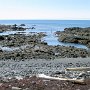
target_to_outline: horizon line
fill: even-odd
[[[90,19],[0,19],[1,20],[58,20],[56,21],[63,20],[90,20]]]

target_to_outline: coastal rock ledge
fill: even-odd
[[[84,28],[77,27],[73,27],[71,28],[65,28],[64,31],[57,31],[56,33],[58,36],[58,40],[64,42],[76,43],[86,45],[89,49],[90,47],[90,27]]]

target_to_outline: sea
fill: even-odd
[[[5,35],[14,34],[18,32],[24,32],[24,34],[29,34],[30,32],[35,33],[39,33],[41,32],[46,33],[47,36],[46,36],[41,40],[47,42],[49,46],[50,45],[57,46],[55,45],[69,46],[74,46],[74,47],[87,49],[88,48],[84,45],[72,43],[66,43],[60,42],[59,43],[58,38],[55,34],[56,31],[62,31],[66,28],[73,27],[81,27],[85,28],[86,27],[90,27],[90,20],[0,20],[0,24],[4,24],[9,25],[9,24],[11,25],[16,24],[18,25],[23,24],[27,25],[25,27],[31,28],[29,27],[35,27],[35,29],[28,29],[24,31],[8,31],[0,33],[0,35]]]

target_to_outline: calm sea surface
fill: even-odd
[[[70,43],[66,43],[58,42],[56,35],[55,37],[55,32],[58,31],[62,31],[65,29],[63,28],[74,27],[90,27],[90,20],[0,20],[0,24],[18,24],[16,25],[24,24],[27,26],[25,27],[30,27],[34,26],[36,28],[32,30],[27,30],[22,32],[25,32],[27,34],[30,32],[44,32],[48,35],[44,38],[42,39],[47,42],[49,46],[50,45],[59,45],[70,46],[74,46],[78,48],[86,48],[86,46],[78,44]],[[0,35],[4,35],[13,34],[17,32],[18,31],[11,31],[7,32],[9,31],[1,33],[0,34]]]

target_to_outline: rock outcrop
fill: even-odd
[[[61,31],[57,31],[56,33],[58,36],[59,37],[58,40],[64,42],[76,43],[83,44],[90,48],[90,28],[84,28],[75,27],[71,28],[65,28],[64,31],[60,32]]]
[[[86,57],[90,57],[90,52],[88,50],[79,48],[76,48],[72,46],[67,47],[65,46],[59,46],[61,45],[55,46],[51,46],[46,43],[47,42],[42,41],[42,38],[47,35],[44,33],[36,33],[32,34],[32,33],[28,35],[22,34],[21,34],[17,33],[19,34],[5,35],[0,36],[0,59],[12,59],[16,60],[16,59],[20,60],[25,59],[48,59],[63,58],[67,57],[68,58],[75,58],[80,57],[84,58]],[[74,35],[77,35],[75,31],[73,33],[75,34],[71,34],[73,30],[67,30],[67,29],[63,32],[57,32],[59,33],[58,35],[61,41],[66,42],[83,43],[81,42],[82,40],[78,38],[74,38],[73,40],[73,35],[76,34]],[[5,47],[11,49],[9,50],[2,49]],[[84,45],[86,42],[86,40],[83,40]],[[85,38],[87,36],[86,34]]]
[[[15,24],[13,25],[0,25],[0,33],[7,31],[23,31],[27,29],[28,29],[30,28],[26,28],[25,25],[26,24],[22,24],[20,25]]]

